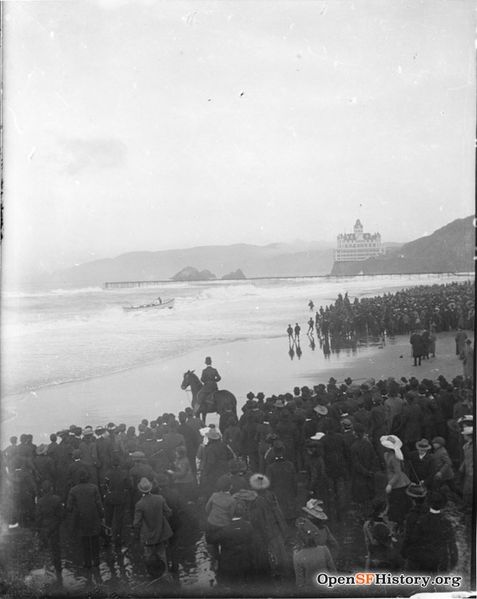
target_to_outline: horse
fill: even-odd
[[[237,401],[234,395],[230,392],[226,390],[218,390],[200,401],[198,398],[199,391],[204,387],[194,370],[189,370],[184,373],[181,388],[184,390],[190,386],[192,397],[191,406],[195,415],[199,415],[205,424],[206,414],[217,412],[221,417],[226,410],[231,410],[237,418],[236,407],[237,409]]]

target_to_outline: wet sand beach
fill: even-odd
[[[327,382],[331,375],[341,382],[348,376],[359,383],[370,377],[379,378],[409,376],[435,379],[441,374],[451,379],[462,372],[462,364],[455,354],[454,332],[437,334],[437,357],[424,360],[421,367],[413,367],[408,336],[401,336],[381,342],[358,346],[357,350],[346,349],[325,358],[318,342],[314,351],[310,348],[308,336],[302,335],[301,343],[302,353],[300,360],[296,355],[290,359],[287,337],[220,344],[190,352],[172,359],[159,361],[140,367],[92,379],[42,388],[38,391],[2,398],[2,446],[7,446],[9,436],[27,432],[32,433],[37,442],[47,442],[48,435],[73,423],[79,426],[105,424],[110,421],[135,425],[144,417],[151,419],[165,412],[176,413],[190,405],[191,393],[180,388],[183,372],[194,369],[200,375],[206,355],[210,355],[222,378],[220,388],[229,390],[236,395],[239,407],[244,403],[247,392],[263,392],[267,395],[284,393],[292,390],[294,386],[314,385]]]

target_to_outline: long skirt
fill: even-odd
[[[390,494],[388,496],[388,519],[400,526],[402,525],[411,507],[411,501],[409,497],[406,493],[406,486],[398,488],[392,489]]]

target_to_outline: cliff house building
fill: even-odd
[[[378,257],[385,254],[385,249],[381,241],[380,233],[376,233],[372,234],[363,232],[363,226],[358,218],[354,226],[354,232],[350,234],[341,234],[337,236],[337,248],[334,253],[334,258],[335,262],[361,261],[373,257]]]

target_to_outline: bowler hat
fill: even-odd
[[[445,440],[443,437],[437,436],[432,439],[432,444],[438,444],[441,446],[445,446],[446,444]]]
[[[152,483],[146,477],[142,477],[139,482],[137,486],[139,491],[142,493],[147,493],[151,491],[152,489]]]
[[[406,489],[406,494],[411,497],[418,498],[423,498],[427,495],[427,491],[425,487],[421,485],[417,484],[410,484]]]
[[[264,474],[256,473],[251,476],[249,480],[250,486],[253,490],[263,490],[267,489],[270,485],[270,480]]]
[[[427,451],[431,449],[432,448],[427,439],[424,438],[417,442],[416,441],[415,447],[418,449],[427,450]]]

